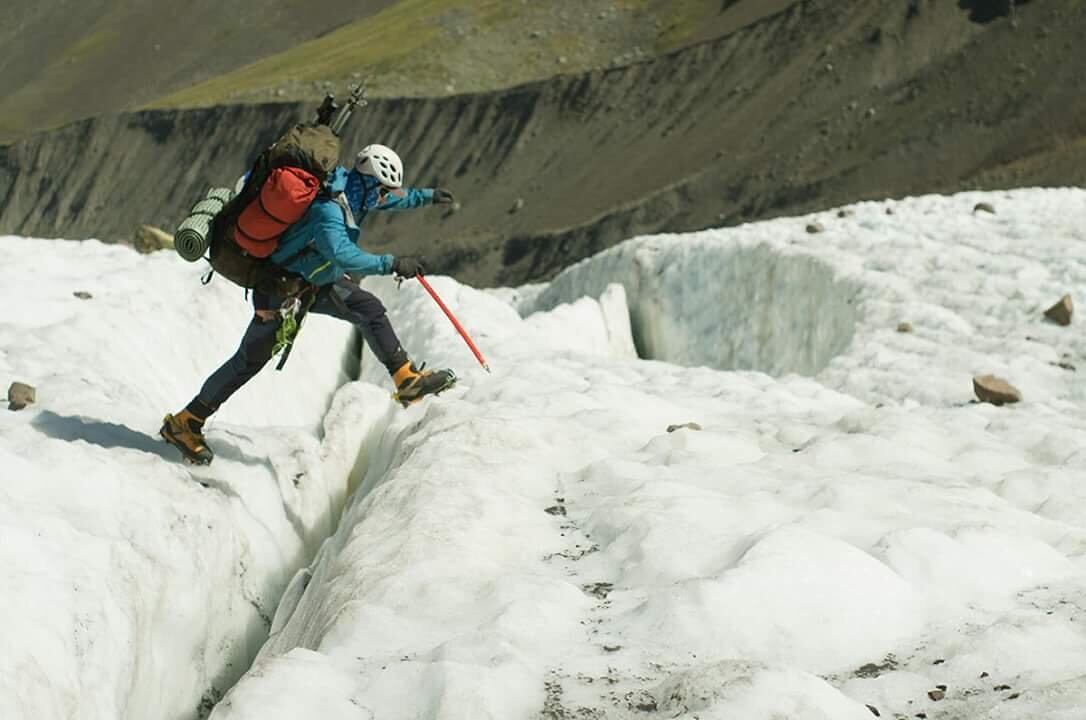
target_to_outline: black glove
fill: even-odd
[[[404,278],[413,278],[417,275],[426,273],[426,259],[422,256],[397,256],[394,260],[392,267],[393,273]]]
[[[432,196],[432,204],[451,204],[455,202],[455,198],[451,191],[443,188],[434,188]]]

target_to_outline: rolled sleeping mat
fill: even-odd
[[[174,245],[177,252],[186,261],[193,262],[201,259],[208,250],[210,230],[210,218],[203,214],[190,216],[181,223],[174,237]]]
[[[190,262],[203,258],[209,247],[212,223],[215,217],[233,196],[233,191],[227,188],[211,188],[205,197],[195,205],[189,215],[180,225],[174,237],[174,245],[177,252],[182,258]]]
[[[228,188],[214,187],[207,192],[206,199],[217,199],[224,205],[232,199],[236,193],[232,190]]]

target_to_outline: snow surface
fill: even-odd
[[[381,424],[390,406],[386,392],[361,384],[348,385],[332,403],[331,396],[345,380],[344,355],[354,348],[348,327],[313,317],[283,373],[267,372],[241,391],[210,426],[208,434],[219,455],[211,469],[189,470],[156,434],[163,414],[185,405],[207,374],[232,353],[250,316],[241,291],[220,280],[202,290],[198,266],[184,264],[170,251],[146,257],[120,246],[2,237],[0,255],[6,278],[0,291],[0,379],[25,381],[37,387],[37,403],[17,413],[0,408],[0,644],[0,718],[191,718],[218,698],[242,673],[265,638],[280,595],[296,568],[309,562],[338,517],[363,437]],[[73,291],[90,291],[91,299],[74,298]]]
[[[191,327],[192,271],[164,253],[148,259],[93,243],[71,246],[3,238],[0,252],[33,280],[0,296],[23,311],[0,323],[1,373],[39,385],[39,405],[0,417],[0,552],[12,590],[0,595],[0,634],[13,649],[0,660],[0,717],[190,717],[201,691],[227,678],[223,662],[241,662],[237,645],[258,637],[247,597],[268,601],[331,528],[345,488],[357,486],[332,534],[286,588],[257,661],[212,712],[214,720],[300,718],[866,718],[885,718],[1086,718],[1086,521],[1084,384],[1070,367],[1086,354],[1081,333],[1044,322],[1040,313],[1064,293],[1086,297],[1086,191],[1030,190],[858,204],[847,218],[828,213],[688,235],[639,238],[577,265],[545,286],[479,292],[442,277],[432,281],[487,354],[494,376],[483,373],[420,286],[374,280],[412,357],[460,372],[459,388],[403,412],[390,406],[385,372],[366,355],[360,380],[340,387],[318,433],[320,413],[343,378],[337,360],[348,339],[313,322],[283,378],[268,371],[208,434],[225,455],[196,482],[151,439],[162,411],[179,406],[234,343],[247,311],[229,295],[214,296],[233,313],[210,327]],[[1025,402],[1000,408],[971,402],[971,376],[992,372],[1020,386]],[[37,419],[48,413],[93,420],[77,441]],[[85,304],[68,296],[87,276],[100,279]],[[170,714],[146,710],[155,694],[170,699]],[[981,199],[995,205],[998,215],[971,212]],[[308,479],[292,490],[291,472],[301,468]],[[813,219],[828,229],[814,236],[804,230]]]
[[[1086,292],[1086,193],[1062,189],[860,204],[851,217],[816,215],[830,230],[807,235],[808,218],[780,220],[703,234],[637,239],[569,269],[547,287],[482,293],[444,279],[437,286],[488,354],[495,377],[484,376],[419,288],[375,282],[418,356],[467,371],[455,393],[394,417],[338,530],[276,618],[276,629],[254,668],[215,711],[215,719],[290,718],[303,708],[336,718],[870,718],[869,704],[886,717],[1086,717],[1082,471],[1086,466],[1081,380],[1056,364],[1086,351],[1079,333],[1042,322],[1040,312],[1065,292]],[[970,403],[972,374],[1002,373],[1025,390],[1025,404],[1002,408]],[[629,292],[633,333],[653,357],[726,368],[760,368],[780,377],[634,359],[617,300]],[[981,198],[997,205],[998,216],[970,212]],[[690,421],[704,428],[666,433],[666,426]],[[940,684],[948,687],[941,702],[927,696]],[[899,321],[911,321],[915,333],[896,333]],[[788,373],[820,370],[815,380]],[[380,380],[371,362],[362,377]]]

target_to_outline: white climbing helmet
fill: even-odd
[[[360,173],[376,177],[385,187],[396,188],[401,187],[403,179],[403,166],[400,157],[389,147],[379,144],[371,144],[363,148],[357,155],[355,167]]]

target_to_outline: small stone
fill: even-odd
[[[1021,401],[1022,395],[1018,389],[1005,380],[991,375],[977,376],[973,380],[974,391],[979,400],[998,406]]]
[[[17,411],[23,409],[29,404],[36,402],[36,388],[28,384],[16,381],[11,383],[8,390],[9,410]]]
[[[1062,296],[1061,300],[1044,312],[1045,317],[1059,325],[1066,326],[1071,323],[1073,312],[1073,304],[1070,294]]]
[[[566,57],[564,56],[559,56],[557,59],[558,64],[563,65],[565,65],[568,61]]]
[[[937,659],[932,662],[933,665],[937,665],[944,664],[945,663],[945,659]],[[941,686],[936,686],[939,687]]]
[[[1001,684],[993,687],[993,690],[998,692],[1003,691],[1010,690],[1012,686],[1005,684]]]
[[[283,88],[278,88],[276,91],[276,95],[279,97],[284,97],[286,94],[286,90]]]
[[[825,231],[825,227],[821,223],[817,222],[813,222],[806,226],[806,231],[810,234],[816,234],[821,233]]]
[[[986,671],[985,671],[981,673],[979,677],[982,679],[989,677],[989,673]]]
[[[935,687],[939,690],[944,692],[947,690],[948,686],[944,684],[939,684]]]
[[[850,209],[842,209],[838,211],[837,216],[839,218],[845,218],[850,217],[854,215],[854,211]]]
[[[873,715],[877,717],[881,717],[879,710],[873,705],[868,704],[864,706],[873,714]]]
[[[940,701],[945,698],[945,691],[936,689],[935,690],[931,690],[927,693],[929,698],[933,701]]]
[[[85,300],[93,298],[90,292],[80,290],[78,291],[74,291],[73,295],[77,298]]]
[[[887,207],[885,211],[886,216],[887,215],[894,215],[895,213],[894,209],[891,207]]]
[[[1005,698],[1005,700],[1011,700],[1016,699],[1020,697],[1020,693],[1012,693]]]
[[[525,203],[524,198],[517,198],[514,202],[510,212],[513,213],[519,212],[524,207]]]
[[[606,652],[611,653],[616,652],[620,650],[622,646],[618,645],[605,645],[601,648]]]
[[[871,679],[879,677],[884,672],[893,668],[889,665],[880,665],[873,663],[866,663],[855,670],[854,673],[855,677]]]
[[[912,324],[906,321],[898,323],[896,330],[900,333],[911,333],[914,329]]]
[[[876,114],[876,109],[873,107],[869,107],[871,108],[868,108],[865,114],[867,118],[874,118]]]
[[[681,429],[688,429],[696,431],[702,430],[702,428],[697,422],[690,422],[683,424],[674,424],[667,426],[666,432],[671,433]]]
[[[973,211],[975,213],[980,212],[984,212],[992,214],[996,214],[995,208],[991,203],[985,202],[980,202],[975,205]]]
[[[546,508],[545,507],[545,512],[552,515],[559,516],[566,516],[566,510],[564,506],[560,505],[556,505]]]

